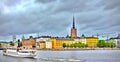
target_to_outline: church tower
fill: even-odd
[[[77,38],[77,29],[75,27],[74,15],[73,18],[73,24],[71,30],[71,38]]]

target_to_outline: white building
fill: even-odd
[[[117,48],[120,48],[120,34],[118,34],[118,37],[114,38],[113,37],[110,41],[115,43]]]
[[[52,48],[52,43],[50,38],[48,37],[39,37],[41,38],[37,38],[36,41],[36,48],[40,48],[40,43],[44,41],[45,41],[45,44],[46,48]]]
[[[80,42],[86,44],[86,38],[80,38]]]

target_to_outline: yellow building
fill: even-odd
[[[58,39],[62,41],[62,43],[69,44],[69,45],[75,43],[74,39],[70,39],[64,38],[66,39]]]
[[[63,43],[71,45],[69,44],[71,44],[75,43],[74,39],[61,38],[53,38],[51,39],[52,41],[52,48],[54,49],[58,49],[63,48]]]
[[[98,42],[98,38],[94,37],[86,37],[86,43],[88,46],[89,47],[96,47]]]

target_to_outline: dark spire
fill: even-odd
[[[74,16],[73,17],[73,29],[75,29],[75,27]]]

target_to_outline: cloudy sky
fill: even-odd
[[[65,36],[69,34],[70,34],[70,30],[72,25],[72,18],[74,14],[78,36],[81,36],[81,34],[85,34],[87,36],[91,36],[96,34],[97,33],[105,33],[120,32],[120,0],[0,0],[0,40],[11,40],[13,35],[16,35],[18,39],[22,37],[22,35],[25,35],[26,37],[30,35],[37,36],[38,31],[40,36],[44,35],[57,36]]]

